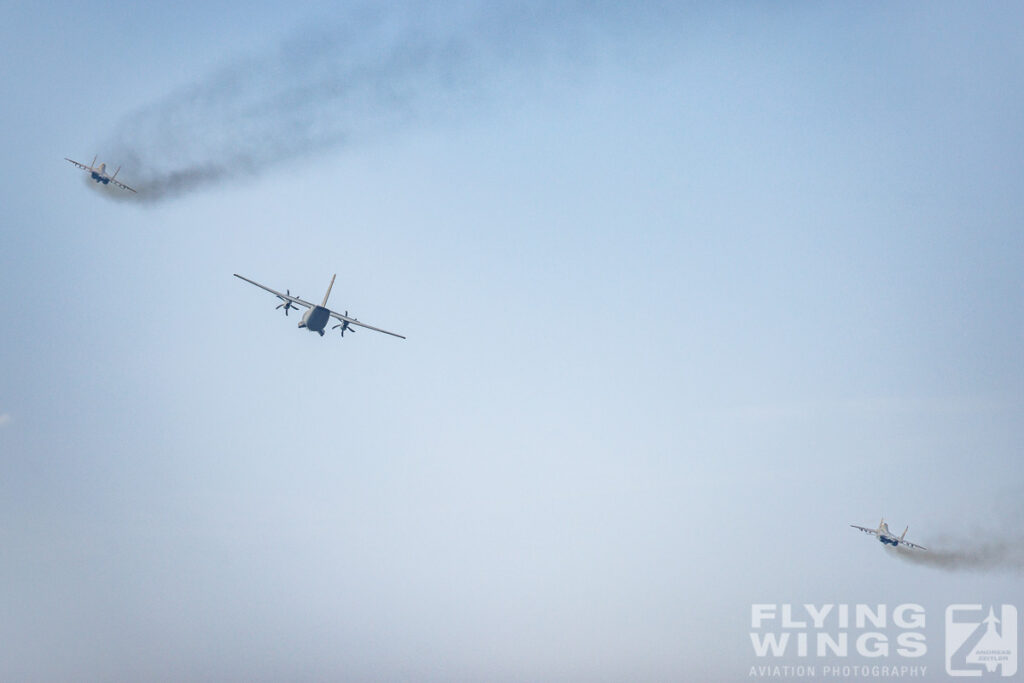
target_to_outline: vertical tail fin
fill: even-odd
[[[111,180],[115,179],[121,167],[122,166],[119,166],[111,178]]]
[[[98,155],[94,155],[94,158],[91,164],[90,165],[90,169],[96,168],[95,167],[96,161],[98,157]]]
[[[904,531],[901,535],[899,540],[902,541],[903,541],[906,534],[909,529],[909,526],[907,526]]]
[[[334,284],[336,276],[336,274],[332,275],[332,279],[327,291],[323,299],[321,306],[326,307],[327,302]]]

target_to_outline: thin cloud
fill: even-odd
[[[0,428],[4,427],[11,423],[13,418],[9,413],[0,413]]]

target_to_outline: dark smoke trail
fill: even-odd
[[[529,3],[510,6],[469,3],[436,5],[405,3],[359,6],[335,25],[302,31],[265,54],[240,60],[121,119],[105,157],[123,165],[125,178],[139,193],[104,194],[131,201],[159,201],[233,179],[255,176],[283,163],[351,144],[360,144],[411,124],[460,116],[517,77],[528,73],[530,78],[543,70],[529,68],[542,63],[547,67],[585,61],[598,33],[603,45],[622,26],[638,26],[636,12],[615,4]]]
[[[1011,534],[1005,538],[983,538],[965,539],[941,538],[926,551],[919,551],[903,548],[887,548],[890,552],[900,559],[916,564],[929,566],[949,571],[1003,571],[1017,573],[1024,573],[1024,539]]]
[[[427,106],[444,98],[430,94],[450,92],[472,59],[469,43],[412,15],[400,15],[380,9],[363,8],[334,28],[319,28],[298,34],[264,55],[238,61],[125,117],[118,125],[110,156],[131,170],[138,196],[113,195],[127,200],[158,201],[235,178],[256,175],[273,166],[358,139],[364,139],[424,113]]]

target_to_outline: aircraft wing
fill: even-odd
[[[877,536],[878,533],[876,529],[871,529],[851,524],[850,526],[854,528],[862,531],[869,534]]]
[[[347,322],[351,325],[359,326],[368,329],[404,339],[407,339],[402,335],[368,325],[357,320],[331,311],[330,316],[342,322]]]
[[[900,540],[898,544],[914,549],[923,550],[927,550],[927,548],[904,540]]]
[[[314,304],[310,303],[298,298],[277,291],[263,285],[238,274],[234,274],[235,277],[239,278],[264,290],[273,294],[283,301],[288,301],[309,308],[313,308]]]
[[[137,194],[136,190],[122,183],[111,178],[110,182],[121,188],[132,192]]]
[[[90,167],[75,161],[68,158],[64,159],[68,161],[74,165],[84,170],[90,171],[94,170]]]

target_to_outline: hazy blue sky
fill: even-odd
[[[908,538],[937,549],[1000,541],[1021,567],[1024,422],[1024,11],[1015,3],[710,3],[634,10],[623,4],[365,5],[189,2],[161,5],[0,2],[0,117],[6,162],[0,192],[0,269],[3,369],[0,379],[0,680],[749,680],[751,603],[920,603],[928,609],[928,667],[942,671],[942,611],[952,602],[1021,602],[1021,570],[950,571],[903,562],[847,524],[911,526]],[[111,201],[62,158],[122,164],[112,150],[134,155],[118,176],[131,184],[218,158],[231,166],[217,182],[147,202]],[[369,332],[319,339],[280,314],[272,297],[230,276],[235,272],[317,302],[337,272],[330,305],[409,338],[405,341]]]

